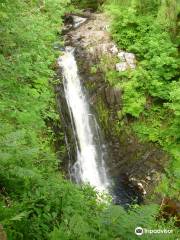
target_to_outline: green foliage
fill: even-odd
[[[178,31],[178,15],[180,11],[180,2],[176,0],[164,0],[166,1],[162,1],[158,14],[157,21],[162,25],[164,25],[164,28],[168,29],[171,34],[172,37],[174,37],[177,35]]]
[[[57,37],[62,21],[62,17],[67,9],[68,0],[24,1],[20,0],[14,1],[6,0],[0,2],[0,21],[1,27],[0,50],[0,62],[1,66],[0,77],[0,117],[1,128],[0,143],[1,147],[0,154],[1,163],[0,172],[0,221],[8,236],[8,240],[44,240],[48,239],[55,240],[63,239],[70,240],[90,240],[95,239],[99,240],[120,239],[137,239],[134,233],[134,228],[139,224],[144,227],[164,227],[164,223],[160,223],[155,220],[158,210],[156,206],[147,206],[134,208],[128,212],[118,206],[112,206],[105,196],[101,196],[102,202],[96,192],[90,186],[77,186],[64,179],[59,171],[57,158],[53,148],[53,132],[46,124],[47,121],[58,121],[58,116],[55,110],[55,106],[53,90],[53,80],[54,76],[53,65],[57,57],[53,49],[53,45],[58,42]],[[175,111],[179,117],[178,106],[174,108],[174,97],[178,99],[178,93],[176,89],[176,80],[172,84],[169,104],[165,107]],[[144,103],[144,96],[139,101],[138,107],[132,110],[138,115]],[[136,87],[137,95],[133,92],[130,97],[139,98],[139,88],[144,89],[139,83]],[[106,79],[113,79],[114,83],[116,78],[113,74]],[[132,89],[134,82],[132,86],[128,84],[124,87]],[[64,151],[64,146],[59,146],[59,151]],[[107,113],[105,111],[103,117],[106,118]],[[174,155],[178,154],[174,147]],[[176,168],[175,161],[172,167]],[[176,129],[177,123],[172,127]]]
[[[92,66],[90,70],[91,74],[96,74],[98,69],[96,65],[95,65],[93,66]]]
[[[99,117],[100,115],[99,120],[101,124],[102,127],[103,125],[103,129],[108,129],[108,120],[109,116],[108,111],[107,111],[103,102],[101,99],[98,99],[96,107],[99,115]]]
[[[136,70],[127,72],[113,78],[113,82],[109,81],[111,85],[119,86],[124,89],[123,100],[123,114],[130,114],[137,119],[132,125],[133,129],[139,136],[142,140],[154,142],[160,144],[170,155],[172,160],[166,173],[170,181],[166,181],[166,187],[160,189],[170,189],[168,195],[177,196],[177,190],[180,186],[179,180],[180,160],[180,98],[179,63],[179,56],[178,49],[179,35],[178,18],[180,10],[180,4],[178,0],[153,1],[145,0],[147,1],[136,0],[126,1],[121,0],[110,2],[106,5],[106,9],[109,13],[112,19],[111,31],[114,39],[120,48],[135,53],[138,61]]]
[[[89,8],[91,8],[97,10],[98,7],[102,4],[103,4],[104,0],[89,0],[91,1],[87,0],[74,0],[70,1],[76,6],[78,6],[80,8],[86,8],[84,9]]]
[[[123,99],[124,104],[123,105],[123,111],[125,114],[128,113],[135,117],[137,117],[143,112],[145,103],[146,103],[146,99],[143,93],[143,92],[138,91],[138,86],[136,81],[129,81],[127,82],[126,82],[122,85],[124,90]]]
[[[69,239],[79,239],[86,240],[97,239],[101,240],[118,239],[130,239],[135,240],[140,238],[134,234],[134,230],[137,226],[137,218],[138,220],[138,226],[145,228],[148,226],[148,229],[163,229],[163,223],[159,223],[159,225],[154,221],[154,217],[157,213],[158,207],[154,205],[149,206],[137,207],[132,208],[128,213],[122,208],[118,206],[112,206],[110,207],[98,216],[96,216],[97,229],[93,231],[84,223],[82,226],[81,217],[75,216],[75,223],[72,219],[74,226],[72,233],[70,231],[68,238],[67,236],[61,227],[55,228],[51,234],[51,240],[56,240],[60,239],[64,240]],[[178,234],[178,230],[174,228],[174,234],[171,236],[163,236],[164,239],[174,239]],[[79,222],[80,228],[76,233],[76,227]],[[156,239],[162,239],[161,233],[158,237],[156,234]],[[142,237],[148,240],[150,236],[148,235]],[[165,226],[170,228],[172,228],[172,224],[170,224]],[[87,235],[89,231],[90,235]],[[85,233],[82,235],[80,234]]]
[[[109,58],[109,56],[105,54],[101,56],[100,63],[99,62],[98,66],[100,70],[100,72],[104,73],[104,77],[105,81],[109,82],[112,86],[116,85],[117,83],[117,78],[121,77],[119,76],[121,75],[117,72],[113,70],[111,69],[113,69],[115,64],[117,63],[118,59],[117,57],[113,57]]]
[[[142,117],[137,122],[133,124],[133,129],[143,141],[150,141],[159,144],[166,151],[170,154],[171,158],[170,164],[163,179],[162,182],[158,188],[158,190],[167,195],[171,197],[179,198],[178,194],[178,190],[180,186],[179,176],[180,170],[180,155],[179,130],[179,126],[176,122],[176,119],[168,108],[163,108],[158,104],[154,104],[150,109],[145,111]]]
[[[7,231],[9,239],[46,239],[38,236],[44,234],[43,231],[37,232],[41,227],[40,219],[34,217],[36,223],[29,224],[31,211],[28,206],[27,200],[33,198],[33,195],[36,200],[41,197],[36,195],[40,186],[46,186],[45,192],[48,191],[48,185],[46,181],[49,175],[54,174],[57,168],[57,160],[50,143],[52,136],[52,130],[46,126],[45,122],[47,118],[56,121],[57,116],[54,110],[54,96],[51,82],[54,76],[54,72],[51,67],[55,60],[56,55],[53,49],[54,41],[57,41],[57,34],[62,23],[60,19],[65,11],[68,1],[60,0],[53,1],[48,0],[43,2],[37,1],[4,1],[0,3],[0,22],[1,28],[0,51],[0,61],[1,67],[0,76],[1,80],[0,85],[1,90],[0,99],[1,132],[0,139],[1,148],[0,153],[1,162],[0,175],[0,194],[1,210],[0,219]],[[35,233],[37,237],[31,237]]]

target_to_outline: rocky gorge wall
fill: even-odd
[[[123,102],[122,98],[123,90],[119,87],[113,87],[106,79],[105,72],[105,68],[121,71],[131,68],[132,69],[136,67],[136,62],[135,57],[132,53],[127,53],[117,48],[113,42],[108,31],[109,27],[106,14],[86,12],[80,16],[70,15],[65,16],[64,40],[66,46],[71,46],[75,47],[75,54],[79,69],[79,73],[86,89],[90,104],[98,119],[105,139],[108,151],[109,152],[107,162],[109,173],[113,180],[115,185],[115,190],[120,197],[123,194],[136,196],[138,203],[146,199],[153,193],[155,187],[160,180],[161,174],[164,170],[165,164],[169,157],[160,149],[152,143],[141,143],[130,127],[130,123],[135,120],[129,116],[123,116],[120,114],[123,107]],[[70,151],[74,152],[73,147],[73,141],[71,131],[68,125],[69,118],[67,113],[62,86],[59,86],[60,90],[59,99],[63,106],[62,110],[63,111],[65,132],[68,135]],[[125,56],[132,56],[128,61]],[[123,193],[124,186],[127,191]]]

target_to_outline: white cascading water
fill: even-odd
[[[74,55],[74,49],[71,47],[66,47],[64,55],[59,58],[58,61],[59,66],[62,68],[63,76],[63,80],[64,90],[70,114],[74,135],[76,139],[77,161],[73,166],[71,172],[74,176],[77,183],[81,182],[88,183],[95,188],[100,191],[104,190],[106,191],[109,185],[107,176],[104,165],[104,160],[103,158],[104,154],[102,149],[98,139],[98,144],[95,139],[99,138],[99,134],[97,130],[98,126],[93,116],[90,112],[89,106],[88,104],[80,82],[80,78],[78,74],[78,70],[76,61]],[[92,122],[94,122],[94,127],[92,123]]]

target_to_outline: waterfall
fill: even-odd
[[[66,47],[65,51],[63,56],[59,57],[58,61],[58,65],[61,67],[63,76],[63,83],[65,95],[69,111],[73,133],[75,138],[76,150],[77,154],[76,161],[71,167],[70,171],[71,177],[73,177],[77,183],[88,183],[95,188],[100,191],[107,190],[109,183],[106,171],[104,160],[104,146],[101,142],[99,127],[96,121],[95,117],[90,111],[89,105],[82,87],[81,84],[76,61],[74,55],[74,48],[70,47]]]

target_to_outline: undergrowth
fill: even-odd
[[[142,141],[149,141],[157,143],[166,151],[169,153],[171,159],[169,167],[166,171],[165,179],[163,184],[157,189],[162,193],[172,197],[179,198],[178,191],[180,187],[180,96],[179,63],[179,55],[178,51],[179,39],[179,21],[180,7],[179,2],[175,0],[157,1],[143,1],[139,0],[131,1],[126,1],[121,0],[117,1],[112,1],[106,4],[105,8],[112,20],[111,29],[111,33],[119,48],[123,50],[135,53],[137,60],[137,66],[135,70],[131,70],[121,73],[114,73],[107,77],[110,84],[119,87],[123,89],[123,107],[122,111],[123,115],[129,114],[134,117],[132,128]]]

